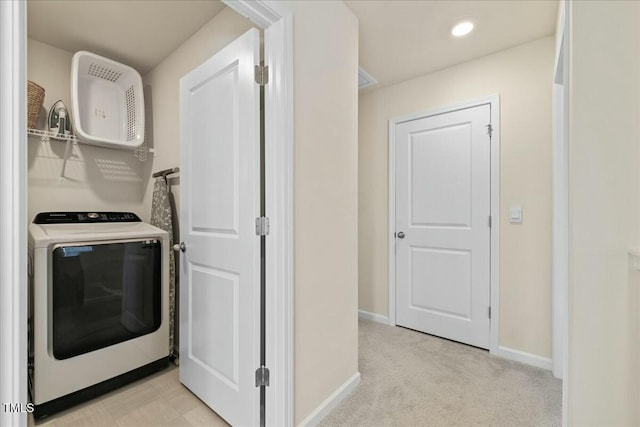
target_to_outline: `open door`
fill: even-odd
[[[230,424],[240,426],[258,425],[260,421],[260,389],[256,387],[255,373],[260,364],[260,239],[256,234],[256,218],[260,216],[260,147],[259,86],[255,81],[255,67],[259,61],[259,31],[251,29],[180,80],[181,134],[181,183],[180,234],[183,239],[180,280],[180,381]]]

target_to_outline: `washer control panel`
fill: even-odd
[[[120,222],[141,222],[140,218],[135,214],[130,212],[45,212],[37,214],[33,222],[36,224],[57,224],[64,223],[68,224],[75,223],[97,223]]]

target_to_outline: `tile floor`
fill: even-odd
[[[30,416],[29,426],[46,427],[153,427],[157,426],[188,427],[209,427],[228,426],[228,424],[202,402],[178,381],[178,368],[172,365],[168,369],[160,372],[78,406],[36,422]]]

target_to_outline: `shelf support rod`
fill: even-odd
[[[65,174],[66,166],[68,159],[69,158],[72,146],[72,139],[67,139],[66,143],[63,162],[60,178],[63,179],[65,178]]]

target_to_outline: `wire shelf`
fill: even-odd
[[[38,129],[28,128],[27,133],[28,135],[40,137],[42,142],[56,141],[65,143],[66,145],[62,168],[60,176],[61,181],[65,179],[65,173],[66,165],[71,153],[71,145],[77,145],[79,141],[75,135],[62,135],[52,132]],[[149,153],[155,156],[155,150],[152,148],[147,148],[145,143],[138,147],[137,147],[133,153],[136,158],[141,162],[145,162],[148,158]]]
[[[27,135],[37,136],[41,136],[43,142],[46,142],[52,140],[63,142],[71,141],[72,142],[78,142],[78,139],[73,135],[66,135],[62,136],[57,133],[52,132],[38,129],[27,128]]]
[[[59,142],[70,142],[76,144],[79,142],[78,138],[74,135],[66,135],[62,136],[54,132],[37,129],[27,128],[27,135],[39,136],[42,142],[56,141]],[[155,156],[155,149],[146,147],[146,142],[141,145],[142,146],[136,148],[133,152],[135,157],[142,162],[147,161],[149,153]]]

